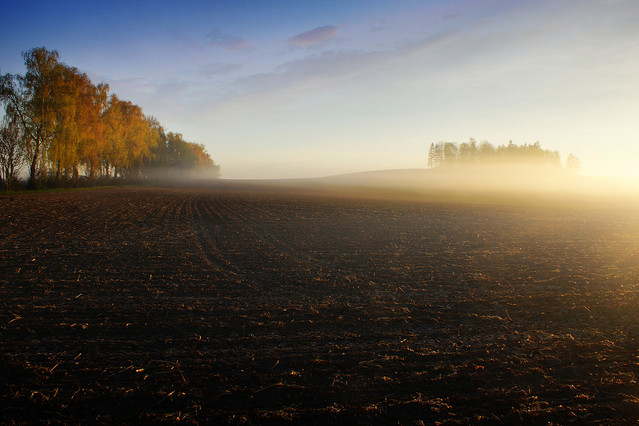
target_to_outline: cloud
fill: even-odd
[[[241,64],[229,63],[211,63],[202,67],[200,71],[204,76],[208,77],[212,77],[224,74],[228,74],[241,68]]]
[[[464,15],[463,13],[453,13],[449,14],[445,14],[441,19],[443,21],[448,21],[457,19]]]
[[[271,72],[251,75],[237,82],[245,93],[257,93],[276,89],[277,90],[294,87],[311,82],[317,83],[334,81],[336,79],[343,79],[366,67],[362,65],[374,66],[374,61],[371,54],[366,54],[362,52],[344,52],[330,51],[313,55],[285,63],[281,65]]]
[[[326,51],[310,55],[281,64],[270,72],[255,74],[238,79],[233,85],[235,95],[239,95],[235,100],[254,106],[259,104],[258,98],[263,98],[267,103],[279,96],[282,105],[286,103],[286,99],[302,99],[301,93],[324,92],[339,89],[345,81],[355,82],[362,81],[366,75],[389,74],[389,69],[398,67],[403,70],[416,61],[421,63],[415,66],[421,70],[423,60],[429,62],[430,53],[442,52],[442,47],[452,43],[460,37],[459,33],[450,31],[445,33],[439,33],[418,41],[406,44],[390,50],[363,51],[359,50],[343,51]],[[441,57],[438,57],[441,64]]]
[[[86,73],[94,84],[105,83],[109,85],[111,94],[115,94],[122,99],[121,94],[119,90],[123,89],[128,90],[144,85],[148,80],[144,78],[140,77],[114,78],[101,73],[98,73],[91,70],[81,70]]]
[[[249,41],[245,39],[224,33],[217,28],[213,28],[206,36],[206,38],[210,44],[216,46],[225,48],[229,50],[245,50],[251,47]]]
[[[339,27],[328,25],[319,27],[299,34],[289,39],[288,38],[288,43],[292,46],[305,48],[314,47],[327,42],[335,38],[339,29]]]

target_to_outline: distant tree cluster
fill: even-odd
[[[80,177],[86,177],[90,183],[116,179],[144,179],[150,171],[158,171],[165,167],[182,169],[205,168],[213,172],[208,175],[219,175],[219,167],[213,161],[203,145],[185,141],[179,133],[166,132],[157,120],[143,114],[142,108],[109,93],[109,86],[103,83],[94,85],[86,74],[59,61],[59,53],[40,47],[22,53],[27,71],[24,75],[0,74],[0,101],[5,107],[5,114],[0,125],[0,189],[7,189],[15,179],[22,166],[28,166],[28,187],[35,188],[45,182],[54,185],[70,182],[77,184]]]
[[[561,168],[560,156],[558,152],[541,148],[539,143],[519,145],[513,144],[511,140],[507,145],[494,146],[488,142],[477,143],[475,139],[470,138],[469,142],[461,144],[450,142],[431,143],[428,154],[428,167],[440,167],[502,165],[527,165],[551,169],[556,168]],[[567,168],[574,170],[579,169],[579,160],[570,153],[567,160]]]

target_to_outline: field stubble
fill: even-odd
[[[221,183],[209,189],[129,188],[20,195],[0,201],[0,422],[130,422],[135,421],[263,423],[289,421],[319,423],[339,422],[548,423],[585,422],[624,423],[639,418],[638,350],[639,336],[639,215],[630,210],[544,206],[481,205],[373,199],[292,193],[272,188],[250,188]]]

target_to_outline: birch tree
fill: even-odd
[[[22,53],[26,68],[25,76],[6,74],[2,76],[0,82],[0,96],[17,118],[26,138],[26,147],[29,163],[29,176],[28,187],[32,188],[37,186],[38,167],[41,161],[41,157],[56,134],[58,113],[60,106],[60,99],[59,94],[62,89],[62,67],[58,60],[60,55],[55,51],[49,51],[42,46]]]
[[[9,189],[23,163],[25,147],[22,129],[15,119],[11,114],[6,114],[0,125],[0,189],[5,190]]]

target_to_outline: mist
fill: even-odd
[[[147,181],[158,184],[168,185],[187,184],[185,185],[194,184],[211,183],[219,179],[220,175],[220,167],[197,167],[191,168],[169,167],[156,168],[151,169],[144,174]]]
[[[477,166],[451,169],[441,168],[384,170],[338,175],[312,179],[266,180],[251,180],[221,179],[227,183],[231,182],[266,188],[285,188],[290,191],[306,193],[329,193],[336,196],[420,201],[492,204],[570,204],[609,207],[622,206],[639,207],[639,181],[625,178],[585,176],[562,169],[550,169],[521,165],[502,165],[494,167]]]

